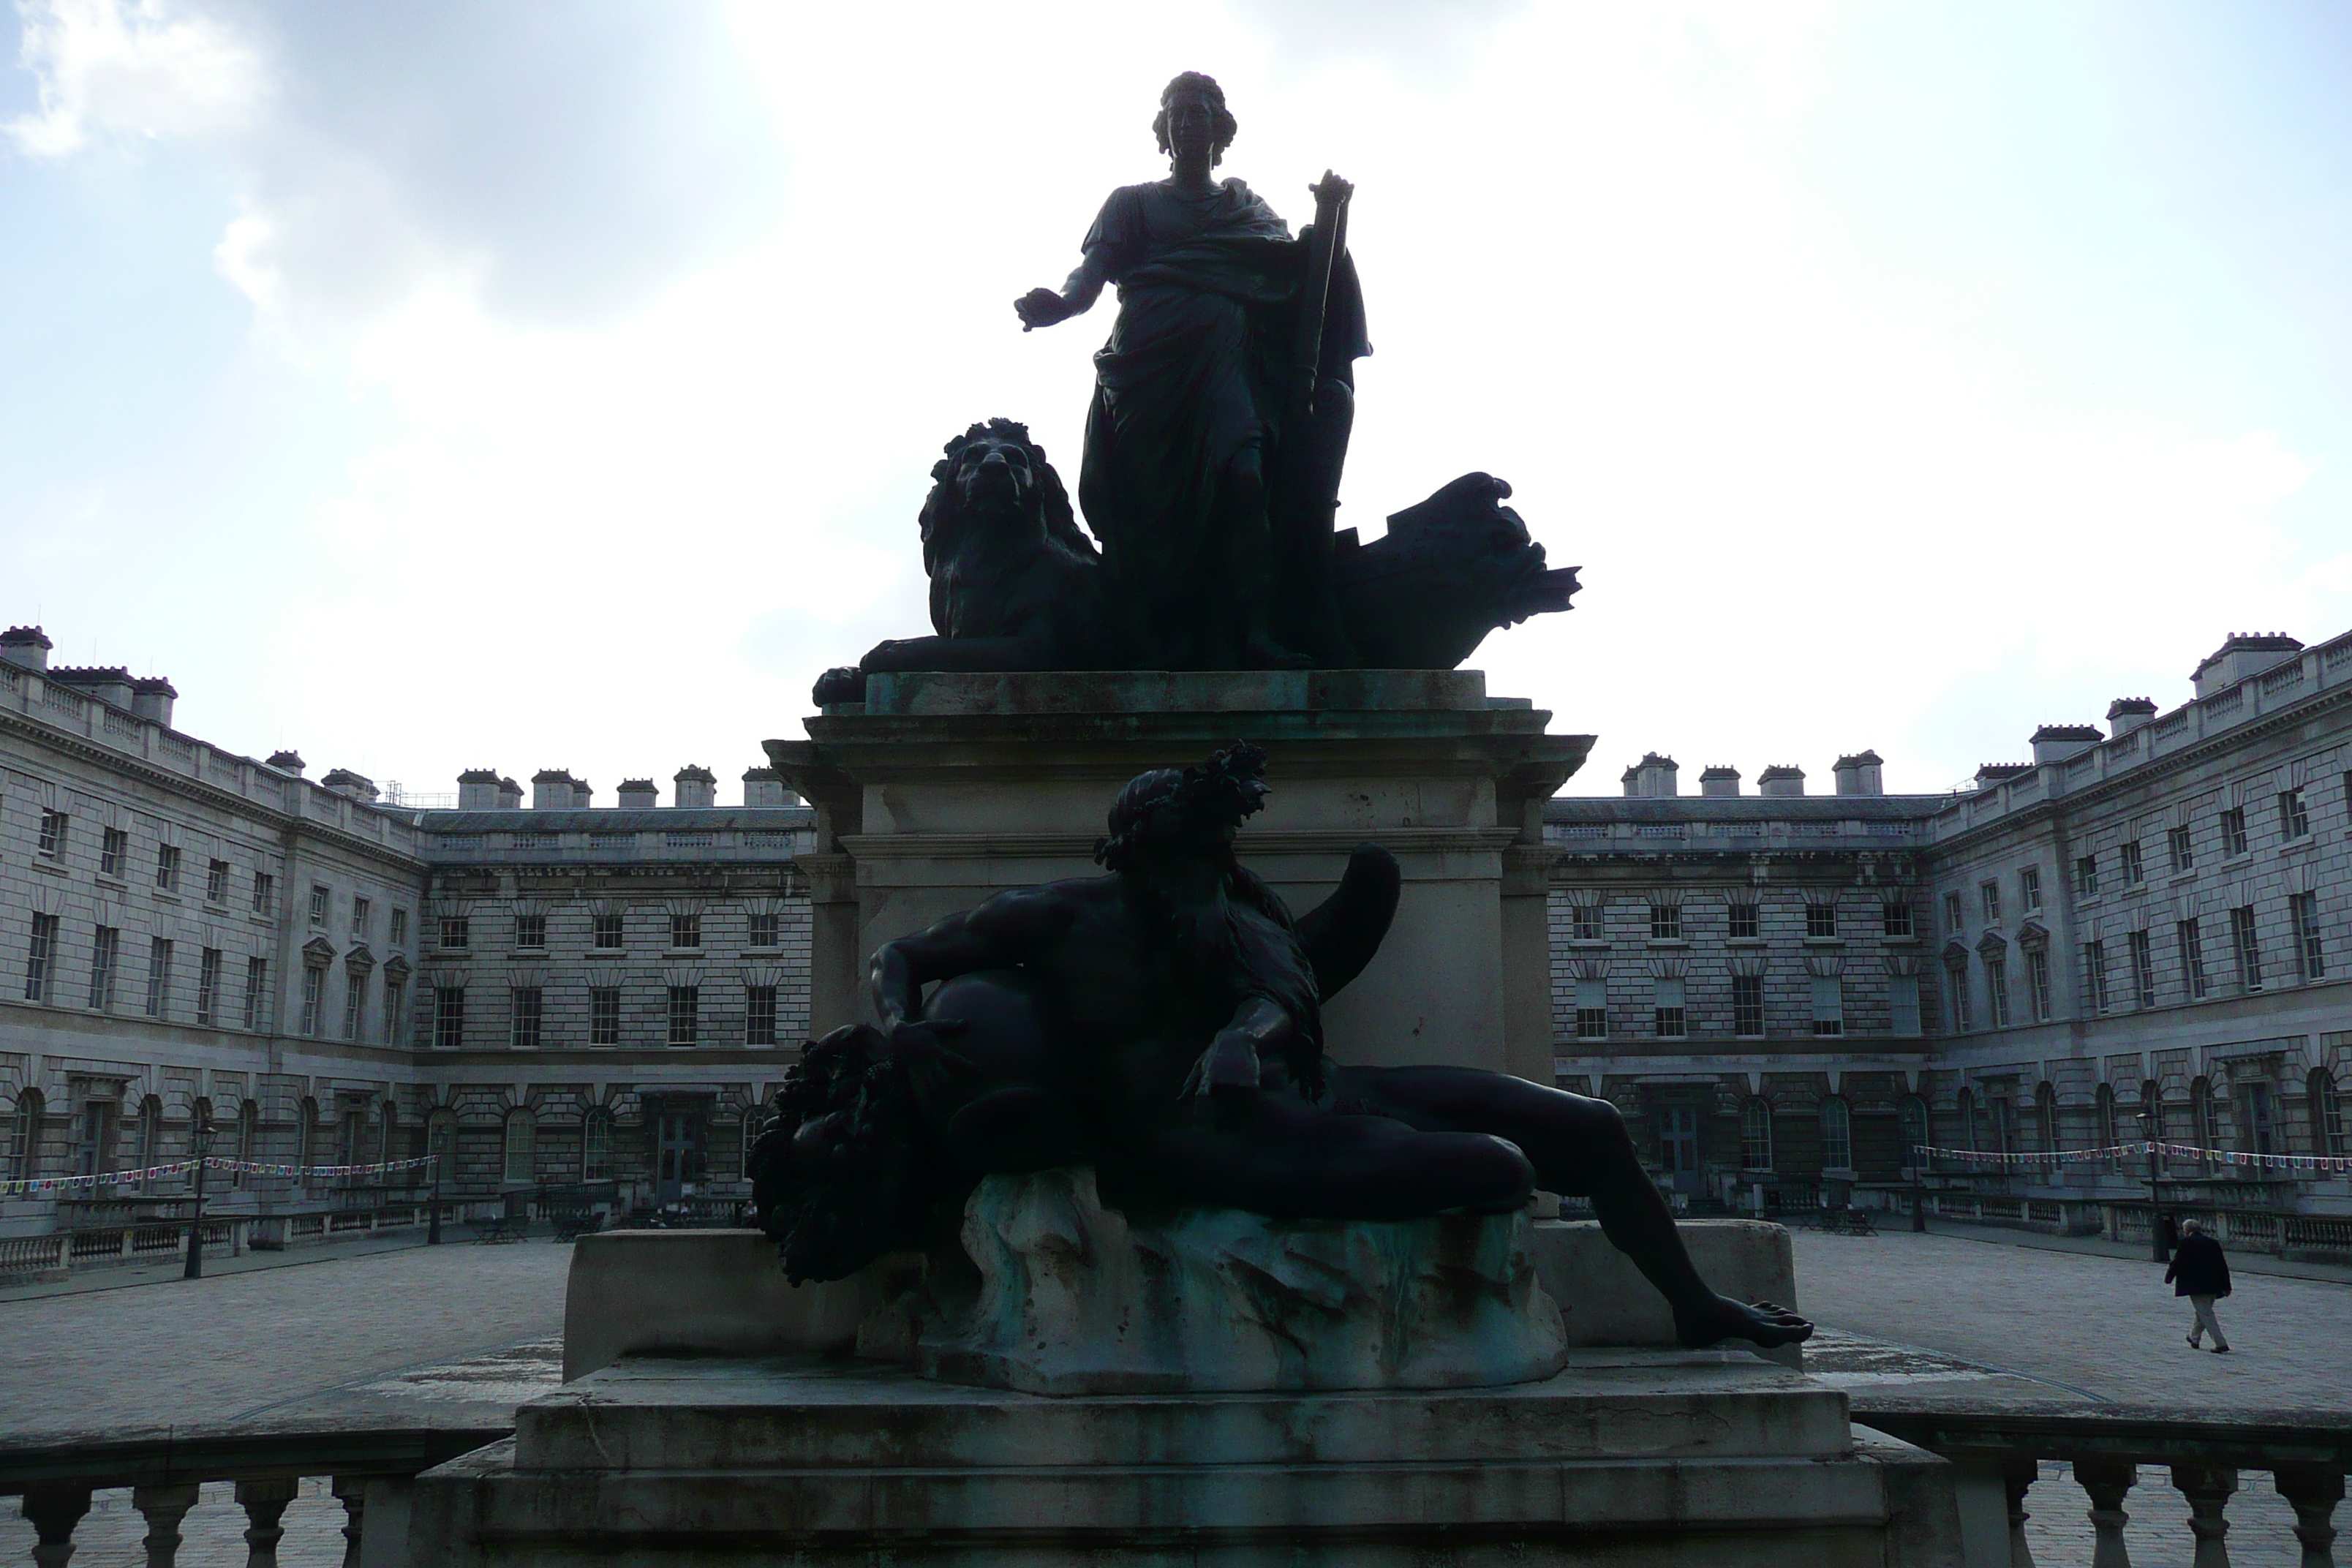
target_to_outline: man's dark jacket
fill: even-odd
[[[2231,1292],[2230,1271],[2220,1244],[2211,1237],[2201,1233],[2184,1237],[2176,1249],[2165,1279],[2176,1283],[2177,1297],[2201,1296],[2226,1297]]]

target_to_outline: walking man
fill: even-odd
[[[2227,1353],[2230,1348],[2214,1311],[2215,1300],[2231,1293],[2230,1271],[2221,1247],[2196,1218],[2182,1222],[2182,1236],[2165,1279],[2176,1286],[2176,1295],[2189,1297],[2194,1310],[2194,1324],[2185,1338],[2191,1348],[2201,1348],[2201,1337],[2210,1331],[2214,1353]]]

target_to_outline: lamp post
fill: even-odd
[[[2147,1179],[2149,1188],[2151,1203],[2151,1245],[2153,1260],[2160,1263],[2168,1262],[2169,1253],[2165,1242],[2159,1185],[2158,1159],[2156,1141],[2152,1131],[2152,1114],[2148,1108],[2143,1107],[2137,1114],[2147,1152]]]
[[[216,1131],[208,1115],[200,1115],[193,1131],[193,1142],[197,1159],[194,1213],[187,1243],[184,1279],[192,1280],[203,1278],[202,1237],[208,1159],[215,1144]]]

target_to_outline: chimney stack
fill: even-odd
[[[716,777],[709,770],[698,764],[689,764],[674,774],[673,805],[681,808],[709,808],[715,805]]]
[[[1874,751],[1866,750],[1863,752],[1839,758],[1834,765],[1835,793],[1839,795],[1858,795],[1875,796],[1884,795],[1882,776],[1883,761]]]
[[[631,779],[623,781],[616,788],[617,805],[623,810],[652,810],[657,807],[657,787],[651,779]]]
[[[2219,649],[2201,662],[2191,676],[2196,696],[2200,699],[2230,688],[2243,679],[2291,659],[2301,652],[2304,646],[2299,640],[2283,634],[2231,634]]]
[[[281,750],[271,754],[267,760],[267,766],[299,776],[303,773],[306,764],[299,753],[291,750]]]
[[[785,787],[777,770],[772,767],[756,767],[747,770],[742,775],[743,803],[746,807],[779,807],[797,805],[801,804],[796,795]]]
[[[2142,698],[2118,698],[2112,702],[2106,715],[2111,733],[2117,738],[2128,734],[2151,720],[2157,712],[2157,706],[2152,700]]]
[[[1701,795],[1705,797],[1728,798],[1738,796],[1741,776],[1738,769],[1726,765],[1710,765],[1701,772],[1699,780]]]
[[[171,724],[177,692],[168,679],[161,678],[134,679],[131,684],[131,709],[134,713],[168,728]]]
[[[497,808],[503,810],[517,810],[521,808],[523,792],[520,784],[509,777],[500,777],[497,784]]]
[[[1801,767],[1788,764],[1773,764],[1766,767],[1759,775],[1759,795],[1768,798],[1800,798],[1805,795],[1805,774]]]
[[[1622,778],[1626,795],[1651,798],[1671,797],[1676,795],[1678,767],[1674,759],[1653,752],[1644,754],[1641,762],[1627,770]]]
[[[54,645],[39,626],[11,626],[0,635],[0,659],[37,672],[46,671],[48,653]]]
[[[380,792],[371,780],[351,770],[339,768],[327,773],[320,782],[323,788],[351,799],[373,803],[380,797]]]
[[[2033,733],[2031,742],[2034,765],[2065,762],[2087,752],[2105,738],[2096,725],[2042,725]]]
[[[471,769],[458,774],[457,809],[464,811],[497,810],[499,778],[495,770]]]

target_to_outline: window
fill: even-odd
[[[2170,868],[2174,873],[2185,872],[2193,868],[2194,855],[2191,831],[2187,826],[2170,828],[2167,835],[2168,853]]]
[[[1680,940],[1682,936],[1681,910],[1678,905],[1653,903],[1650,907],[1650,933],[1652,940]]]
[[[776,1042],[777,1011],[777,988],[772,985],[752,985],[746,989],[746,1044],[756,1046],[773,1046]]]
[[[439,946],[442,950],[461,951],[469,948],[469,921],[468,917],[445,916],[438,921]]]
[[[593,918],[593,944],[595,948],[604,950],[618,950],[624,946],[623,932],[623,917],[619,912],[597,913]]]
[[[1984,925],[1996,926],[2001,922],[2002,915],[2000,891],[1998,882],[1987,881],[1979,885],[1980,908]]]
[[[68,817],[62,813],[45,809],[42,813],[38,830],[37,851],[41,857],[52,859],[59,858],[68,833]]]
[[[2342,1156],[2352,1152],[2352,1130],[2347,1129],[2341,1095],[2332,1075],[2324,1068],[2313,1073],[2310,1081],[2310,1100],[2316,1153]]]
[[[2039,913],[2042,908],[2041,880],[2038,868],[2029,866],[2018,869],[2021,910],[2028,914]]]
[[[226,903],[230,866],[228,861],[218,859],[208,860],[205,898],[206,902],[217,905]]]
[[[159,845],[155,882],[157,889],[175,893],[178,889],[182,858],[181,848],[175,845]]]
[[[1916,1037],[1922,1032],[1919,981],[1916,974],[1901,973],[1889,976],[1890,1026],[1893,1033],[1899,1036]]]
[[[408,931],[408,910],[396,907],[390,912],[389,944],[396,948],[406,944]]]
[[[214,1025],[219,1002],[224,954],[221,949],[206,947],[201,950],[194,1022],[204,1026]]]
[[[1685,1004],[1685,981],[1675,976],[1656,980],[1654,999],[1654,1031],[1659,1038],[1681,1038],[1686,1035],[1686,1015]]]
[[[1973,1029],[1968,973],[1964,962],[1948,965],[1948,976],[1953,1032],[1965,1035]]]
[[[2252,993],[2263,989],[2263,978],[2254,911],[2252,906],[2242,906],[2230,910],[2231,943],[2242,991]]]
[[[1914,925],[1911,908],[1907,903],[1891,902],[1882,905],[1882,935],[1890,938],[1908,938],[1914,936]]]
[[[2103,1082],[2097,1088],[2095,1099],[2095,1113],[2097,1124],[2096,1131],[2100,1148],[2114,1148],[2120,1141],[2116,1122],[2115,1096],[2113,1087]]]
[[[2109,1011],[2111,1003],[2106,971],[2106,960],[2103,940],[2083,943],[2082,952],[2084,1000],[2094,1011],[2103,1014]]]
[[[1741,1114],[1741,1165],[1743,1170],[1769,1172],[1773,1168],[1772,1113],[1769,1103],[1760,1097],[1750,1097],[1743,1103]]]
[[[1853,1168],[1851,1115],[1849,1104],[1839,1096],[1831,1096],[1822,1102],[1820,1112],[1824,1167],[1832,1170],[1848,1171]]]
[[[1732,981],[1734,1035],[1745,1037],[1760,1037],[1766,1033],[1763,976],[1756,974],[1735,974]]]
[[[268,960],[260,957],[249,957],[247,963],[246,986],[242,1007],[242,1026],[248,1031],[256,1031],[260,1027],[267,992]]]
[[[107,827],[101,831],[101,849],[99,874],[103,877],[119,879],[123,875],[128,848],[128,833],[121,829]]]
[[[434,1030],[434,1045],[440,1048],[461,1048],[465,1042],[465,989],[461,986],[443,986],[435,987]]]
[[[1916,1095],[1906,1097],[1901,1103],[1899,1112],[1903,1141],[1905,1145],[1900,1163],[1905,1167],[1916,1166],[1919,1161],[1918,1150],[1930,1144],[1929,1115],[1925,1100]]]
[[[94,1010],[111,1008],[114,994],[114,980],[119,945],[119,929],[101,926],[95,930],[91,969],[87,1005]]]
[[[275,915],[274,877],[270,874],[257,871],[253,879],[251,910],[253,913],[267,916]]]
[[[1997,1098],[1989,1101],[1992,1136],[1992,1150],[2006,1154],[2016,1151],[2013,1108],[2011,1101],[2005,1098]]]
[[[2006,977],[2006,955],[1988,953],[1983,960],[1985,973],[1990,1025],[1996,1029],[2009,1026],[2011,1021],[2011,1005]]]
[[[2133,981],[2135,1006],[2142,1009],[2153,1007],[2157,1002],[2156,976],[2153,961],[2151,935],[2147,930],[2127,932],[2127,956]]]
[[[2176,932],[2186,987],[2190,999],[2203,999],[2208,994],[2208,980],[2202,951],[2200,923],[2195,918],[2177,923]]]
[[[546,916],[542,913],[521,913],[517,915],[516,931],[516,944],[519,948],[538,949],[546,947]]]
[[[369,981],[369,971],[351,968],[347,972],[346,1002],[342,1024],[342,1038],[356,1041],[361,1037],[361,1027]]]
[[[2248,843],[2244,809],[2233,808],[2222,813],[2221,818],[2225,858],[2234,858],[2248,853]]]
[[[2090,898],[2098,896],[2100,889],[2099,869],[2095,854],[2080,857],[2075,862],[2076,889],[2078,897]]]
[[[1956,933],[1961,930],[1963,923],[1962,904],[1960,894],[1951,891],[1945,896],[1945,907],[1946,925],[1948,931]]]
[[[2299,839],[2309,836],[2310,826],[2304,788],[2298,787],[2279,794],[2278,805],[2282,836],[2286,840]]]
[[[588,1110],[583,1128],[583,1155],[582,1174],[583,1181],[602,1181],[611,1179],[613,1173],[611,1153],[613,1128],[613,1118],[609,1110],[599,1107]]]
[[[2273,1104],[2270,1085],[2255,1082],[2246,1086],[2244,1096],[2246,1124],[2242,1142],[2246,1152],[2267,1156],[2274,1152]]]
[[[673,1047],[690,1047],[698,1043],[698,986],[674,986],[667,987],[667,1044]]]
[[[1577,903],[1571,907],[1572,941],[1603,941],[1603,909],[1599,903]]]
[[[305,967],[303,973],[299,1033],[305,1037],[315,1037],[319,1031],[322,1004],[325,970],[321,966],[311,964]]]
[[[2139,841],[2134,840],[2124,843],[2119,849],[2119,867],[2121,882],[2126,886],[2139,885],[2144,879],[2144,869]]]
[[[383,1039],[388,1043],[396,1043],[401,1039],[400,1027],[402,1009],[404,994],[404,982],[395,974],[388,974],[384,996],[383,1021]]]
[[[1838,911],[1835,904],[1825,902],[1808,902],[1806,909],[1806,934],[1808,938],[1835,938],[1838,934]]]
[[[509,1113],[504,1125],[502,1179],[504,1183],[529,1183],[534,1179],[535,1150],[535,1118],[529,1109],[518,1109]]]
[[[161,1019],[168,1017],[169,998],[173,952],[173,942],[155,937],[152,940],[145,1008],[148,1016]]]
[[[2200,1150],[2215,1148],[2210,1081],[2201,1077],[2193,1080],[2190,1087],[2190,1109],[2193,1142]]]
[[[2053,998],[2049,957],[2046,949],[2038,947],[2026,950],[2026,960],[2031,1005],[2035,1023],[2050,1022],[2054,1011]]]
[[[536,986],[518,987],[512,989],[510,1010],[510,1047],[520,1049],[535,1049],[541,1046],[543,991]]]
[[[350,927],[350,939],[354,942],[363,942],[368,934],[372,913],[372,901],[366,898],[353,897]]]
[[[590,1045],[618,1046],[621,1037],[621,993],[617,987],[593,987],[590,993]]]
[[[325,885],[314,885],[310,890],[309,911],[310,925],[315,929],[324,929],[328,922],[331,898],[331,889]]]
[[[1601,978],[1580,978],[1576,983],[1576,1029],[1579,1039],[1597,1040],[1606,1038],[1608,1034],[1608,1012],[1606,981]]]
[[[1837,975],[1811,977],[1811,1030],[1815,1037],[1836,1037],[1843,1034],[1843,983]]]
[[[699,913],[673,913],[671,917],[671,934],[670,946],[674,949],[698,949],[702,945]]]
[[[2318,921],[2317,897],[2314,891],[2290,895],[2288,902],[2300,979],[2310,981],[2324,978],[2326,973],[2324,952]]]
[[[33,915],[24,993],[26,1001],[47,1002],[50,990],[50,974],[55,963],[59,935],[59,916],[37,913]]]

